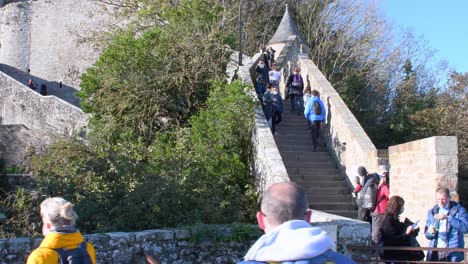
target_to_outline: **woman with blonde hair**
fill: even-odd
[[[40,212],[43,224],[42,231],[44,238],[39,247],[31,253],[27,260],[27,264],[50,264],[63,263],[67,263],[67,257],[79,263],[96,263],[95,249],[91,243],[85,242],[83,236],[75,227],[75,222],[79,217],[73,209],[73,204],[60,197],[48,198],[41,203],[40,208]]]

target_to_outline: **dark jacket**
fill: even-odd
[[[302,97],[304,84],[302,76],[299,74],[291,74],[288,79],[286,86],[287,87],[289,88],[289,95],[301,95]],[[300,77],[300,81],[297,83],[294,82],[294,76],[298,76],[297,75]]]
[[[381,230],[383,246],[399,246],[403,247],[406,246],[410,246],[410,237],[406,233],[407,228],[404,223],[401,222],[397,219],[390,215],[385,215]],[[407,260],[406,257],[409,253],[405,251],[391,250],[384,250],[384,259],[391,260]]]

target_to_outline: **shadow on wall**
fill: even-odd
[[[0,64],[0,70],[14,79],[28,87],[29,80],[32,80],[36,87],[37,87],[35,91],[39,93],[41,84],[45,84],[47,87],[47,95],[52,95],[57,97],[69,103],[79,107],[80,99],[75,96],[75,94],[78,90],[70,86],[63,84],[60,85],[60,81],[51,81],[35,76],[11,66],[4,64]]]

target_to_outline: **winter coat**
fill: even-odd
[[[389,188],[388,184],[383,184],[379,186],[377,191],[376,206],[373,212],[379,214],[384,214],[385,209],[388,201],[389,199]]]
[[[310,121],[324,121],[325,119],[325,117],[326,111],[323,103],[318,96],[312,96],[307,102],[304,113],[305,117]],[[318,101],[321,107],[321,113],[320,115],[316,115],[314,111],[313,106],[315,101]]]
[[[303,94],[303,90],[304,84],[302,76],[299,74],[291,74],[289,77],[287,82],[285,86],[289,88],[289,95],[301,95]],[[299,76],[300,78],[300,82],[296,84],[295,82],[294,84],[294,78],[295,76]]]
[[[62,249],[60,248],[72,249],[76,248],[85,240],[79,231],[65,234],[65,233],[52,232],[48,233],[38,248],[33,251],[28,258],[27,264],[57,264],[59,260],[59,254],[53,249]],[[93,263],[95,264],[96,262],[95,250],[92,244],[88,242],[87,245],[87,251],[90,256]]]
[[[428,211],[426,224],[425,233],[426,238],[430,240],[429,247],[437,247],[437,241],[440,236],[444,241],[448,242],[448,248],[464,248],[464,234],[468,233],[468,216],[466,210],[458,203],[451,201],[450,200],[449,204],[447,224],[446,228],[447,232],[441,233],[437,232],[433,234],[429,233],[429,228],[431,225],[434,226],[436,221],[434,217],[439,211],[440,207],[437,205]],[[448,257],[459,255],[461,260],[463,260],[463,253],[457,252],[451,252]],[[432,254],[437,252],[428,251],[427,255],[427,259],[430,260],[432,256]]]

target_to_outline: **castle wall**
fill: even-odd
[[[87,126],[88,120],[88,115],[82,112],[82,110],[54,96],[43,96],[5,74],[0,71],[0,115],[2,119],[2,125],[20,124],[40,135],[46,136],[57,135],[67,135],[72,131],[77,132]]]
[[[26,84],[29,78],[35,80],[39,85],[43,83],[48,86],[48,94],[56,96],[77,106],[79,100],[73,95],[79,88],[80,81],[79,77],[87,68],[93,65],[99,55],[100,51],[92,41],[94,34],[98,29],[103,30],[112,20],[106,11],[104,6],[96,1],[82,0],[64,0],[56,1],[38,0],[34,1],[28,0],[10,3],[0,8],[0,63],[7,65],[12,68],[8,74],[19,81]],[[61,80],[62,88],[58,87]],[[30,75],[26,72],[30,68]]]
[[[424,227],[428,210],[436,204],[436,189],[441,186],[450,188],[453,200],[458,200],[457,190],[458,180],[457,176],[458,170],[457,145],[457,141],[456,137],[450,136],[436,136],[390,147],[389,151],[390,165],[390,192],[391,196],[396,195],[401,196],[405,201],[405,211],[401,218],[407,217],[413,221],[421,220],[420,228],[424,231]],[[422,246],[427,246],[429,241],[424,236],[422,232],[419,233],[418,240]]]

